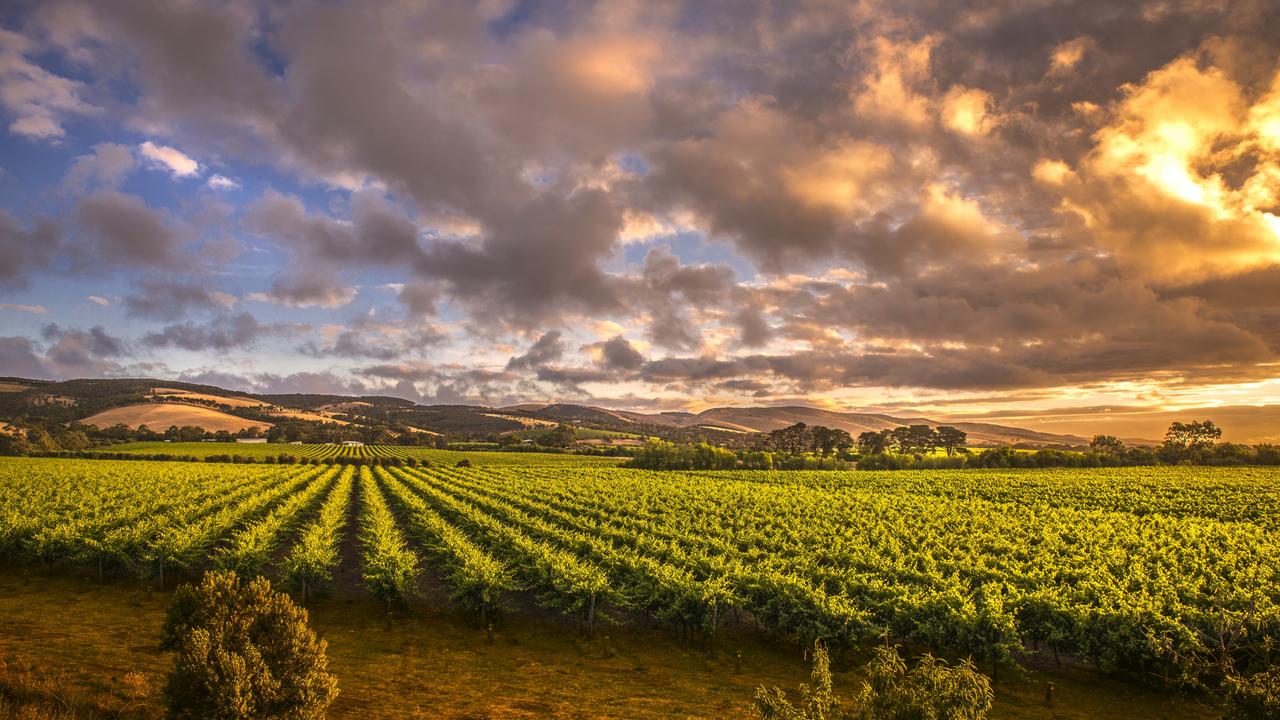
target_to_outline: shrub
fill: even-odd
[[[1226,685],[1226,707],[1222,720],[1268,720],[1280,717],[1280,670],[1274,669],[1267,672],[1259,673],[1246,678],[1228,678]]]
[[[758,688],[756,694],[756,711],[761,718],[784,720],[915,720],[925,718],[940,720],[984,720],[991,708],[993,697],[989,680],[967,662],[954,667],[927,654],[910,671],[894,646],[880,646],[864,669],[867,677],[853,707],[845,710],[833,693],[828,653],[819,641],[815,646],[812,684],[801,685],[802,706],[794,707],[780,688]]]
[[[321,718],[337,693],[337,678],[327,672],[326,644],[309,629],[306,610],[296,607],[286,594],[274,591],[267,579],[260,577],[243,583],[232,571],[206,573],[199,586],[184,585],[175,592],[162,633],[162,646],[179,652],[164,691],[171,718],[245,718],[298,719]]]

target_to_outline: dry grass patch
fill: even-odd
[[[235,432],[252,427],[266,429],[274,425],[269,422],[241,418],[209,407],[170,402],[158,403],[144,403],[112,408],[84,419],[83,423],[103,428],[121,424],[134,428],[145,425],[154,430],[162,431],[172,426],[197,426],[212,432],[223,430]]]

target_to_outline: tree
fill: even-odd
[[[61,449],[56,442],[48,432],[42,428],[38,427],[33,427],[27,431],[27,441],[33,450],[43,452],[53,452]]]
[[[1115,456],[1122,454],[1125,449],[1125,443],[1116,437],[1111,435],[1095,435],[1090,442],[1089,448],[1100,455]]]
[[[939,426],[936,430],[936,436],[937,442],[946,452],[948,456],[954,455],[958,451],[966,446],[967,442],[967,433],[957,428],[950,426]]]
[[[576,432],[573,426],[565,423],[560,423],[553,429],[543,433],[539,436],[538,443],[546,447],[555,447],[566,448],[571,446],[575,442]]]
[[[1173,422],[1170,426],[1164,439],[1165,444],[1183,449],[1203,449],[1222,437],[1222,430],[1215,425],[1210,419],[1205,421],[1194,421],[1189,423]]]
[[[908,427],[897,427],[892,432],[893,441],[901,453],[908,454],[919,454],[924,455],[931,454],[940,445],[938,435],[929,425],[919,424]]]
[[[983,720],[991,708],[993,695],[989,681],[969,661],[953,667],[926,654],[910,671],[894,646],[880,646],[864,669],[867,678],[852,708],[845,710],[834,696],[827,649],[819,641],[815,646],[811,683],[800,686],[801,706],[792,705],[780,688],[758,688],[754,697],[758,717],[773,720],[916,720],[926,718],[940,720]]]
[[[812,429],[811,438],[812,450],[824,456],[830,455],[833,451],[847,449],[854,443],[849,433],[841,429],[830,428],[823,426],[817,426]]]
[[[14,455],[18,456],[27,455],[31,450],[29,442],[22,434],[18,433],[12,434],[0,431],[0,455]]]
[[[325,710],[338,693],[336,677],[327,672],[326,644],[309,628],[306,610],[296,607],[287,594],[273,591],[270,582],[261,576],[243,583],[233,571],[207,572],[198,586],[184,585],[175,592],[162,632],[162,647],[179,652],[164,692],[172,718],[303,720],[324,717]]]
[[[891,446],[893,441],[892,436],[890,431],[867,431],[863,432],[858,436],[857,443],[860,453],[867,455],[880,454],[886,452]]]
[[[778,451],[788,455],[801,455],[812,446],[811,431],[805,423],[801,422],[786,427],[773,430],[769,432],[769,445]]]

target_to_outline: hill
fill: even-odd
[[[618,431],[664,435],[674,430],[697,430],[716,435],[767,432],[802,422],[808,425],[821,425],[845,430],[855,436],[866,431],[877,431],[916,424],[937,425],[949,424],[965,431],[971,444],[984,446],[1024,444],[1037,445],[1082,445],[1088,442],[1086,438],[1074,435],[1049,433],[996,424],[967,422],[949,423],[922,417],[898,417],[880,414],[838,412],[803,406],[763,407],[718,407],[697,413],[669,412],[650,414],[567,404],[553,404],[544,406],[504,408],[529,416]]]
[[[173,402],[158,403],[143,403],[112,408],[83,419],[84,424],[105,428],[122,424],[134,429],[144,425],[154,430],[162,431],[172,426],[196,426],[212,432],[224,430],[234,433],[254,426],[265,430],[273,425],[268,422],[243,418],[206,407]]]
[[[971,445],[1063,446],[1087,444],[1086,436],[1054,433],[989,422],[947,422],[925,417],[831,411],[807,406],[711,408],[698,413],[678,412],[647,413],[568,403],[526,403],[497,408],[473,405],[419,405],[404,399],[385,396],[352,396],[321,394],[252,394],[205,385],[147,379],[107,379],[54,382],[0,377],[0,420],[26,418],[61,423],[79,421],[93,424],[123,422],[134,427],[144,422],[155,431],[173,424],[193,424],[213,431],[229,427],[268,426],[290,423],[347,427],[357,432],[381,428],[393,436],[412,431],[446,434],[456,439],[487,439],[566,422],[578,428],[684,441],[731,442],[745,433],[767,432],[799,422],[842,429],[854,435],[912,424],[952,425],[966,431]],[[152,405],[174,405],[181,409],[153,409]]]

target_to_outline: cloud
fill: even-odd
[[[193,352],[211,351],[222,352],[251,347],[264,336],[290,334],[294,328],[278,325],[263,325],[251,314],[243,312],[233,315],[224,315],[202,324],[187,322],[168,325],[159,331],[146,334],[142,339],[143,344],[155,348],[173,347]]]
[[[66,115],[89,115],[98,113],[100,109],[81,99],[87,87],[82,83],[50,72],[29,60],[27,56],[40,50],[29,38],[12,31],[0,29],[0,104],[12,118],[8,127],[11,133],[38,140],[56,140],[66,135],[62,124]]]
[[[48,313],[48,309],[42,305],[14,304],[4,303],[0,303],[0,310],[7,310],[42,315]]]
[[[4,367],[6,374],[16,377],[36,379],[53,379],[42,360],[38,355],[35,345],[27,338],[18,336],[0,337],[0,367]]]
[[[412,321],[380,320],[373,316],[356,317],[346,325],[326,325],[320,330],[324,340],[320,342],[308,341],[297,349],[304,354],[316,357],[331,357],[390,360],[424,355],[447,340],[447,335],[431,324]]]
[[[116,265],[165,269],[178,269],[186,262],[179,254],[181,228],[164,213],[151,209],[141,197],[109,190],[96,193],[82,199],[76,207],[75,218],[87,241],[87,256],[78,257],[79,264],[84,265],[90,261]]]
[[[63,328],[55,324],[49,324],[42,329],[41,336],[50,345],[43,347],[24,337],[12,337],[0,338],[0,366],[6,367],[6,372],[17,376],[41,379],[58,379],[108,376],[118,374],[123,369],[118,360],[129,353],[123,340],[111,335],[100,325],[87,330]]]
[[[154,167],[167,170],[176,178],[190,177],[199,173],[200,166],[196,161],[175,148],[162,145],[157,145],[150,141],[145,141],[138,146],[139,151]]]
[[[218,190],[231,190],[240,188],[241,184],[237,181],[231,178],[218,174],[212,174],[207,182],[208,187]]]
[[[156,279],[142,279],[137,284],[135,293],[125,297],[123,301],[129,316],[137,318],[166,321],[178,320],[194,312],[214,312],[231,308],[237,302],[235,297],[203,286],[193,281],[172,281]]]
[[[81,193],[93,188],[116,188],[124,178],[135,166],[135,159],[129,146],[115,143],[100,143],[95,145],[93,153],[79,157],[73,162],[64,179],[63,185],[72,192]]]
[[[38,219],[30,228],[24,227],[16,218],[0,208],[0,256],[5,259],[0,265],[0,291],[26,288],[33,273],[47,269],[52,265],[62,245],[61,230],[49,219]]]
[[[645,358],[626,339],[619,335],[591,347],[599,354],[599,364],[605,368],[613,370],[637,370],[645,363]]]
[[[103,307],[110,306],[111,304],[110,300],[106,298],[100,296],[94,295],[89,295],[86,299],[91,302]]]
[[[279,315],[358,306],[375,314],[290,343],[314,361],[333,359],[332,373],[274,376],[277,386],[380,387],[417,399],[479,401],[485,395],[543,397],[626,384],[614,397],[748,395],[768,400],[886,388],[1049,394],[1117,382],[1180,387],[1265,378],[1280,352],[1280,318],[1271,289],[1280,259],[1280,86],[1274,28],[1265,3],[1061,3],[1019,7],[914,1],[869,10],[824,2],[794,7],[745,3],[715,14],[691,7],[543,6],[496,20],[488,3],[426,8],[409,3],[297,4],[269,11],[252,3],[87,3],[69,0],[35,6],[6,44],[0,88],[28,88],[0,99],[12,120],[29,118],[28,137],[58,138],[66,119],[109,106],[127,138],[148,137],[137,153],[167,172],[208,178],[167,188],[174,200],[123,194],[134,146],[102,144],[73,162],[64,184],[78,195],[65,223],[0,214],[0,290],[21,288],[37,275],[92,269],[147,272],[124,301],[131,318],[168,323],[142,344],[233,353],[292,334],[233,314],[213,293],[232,238],[245,239],[234,268]],[[231,189],[250,174],[266,188],[242,205]],[[494,349],[514,335],[538,340],[520,350]]]
[[[552,330],[541,335],[525,354],[511,357],[506,366],[506,370],[515,370],[535,368],[560,360],[564,354],[565,349],[561,331]]]

